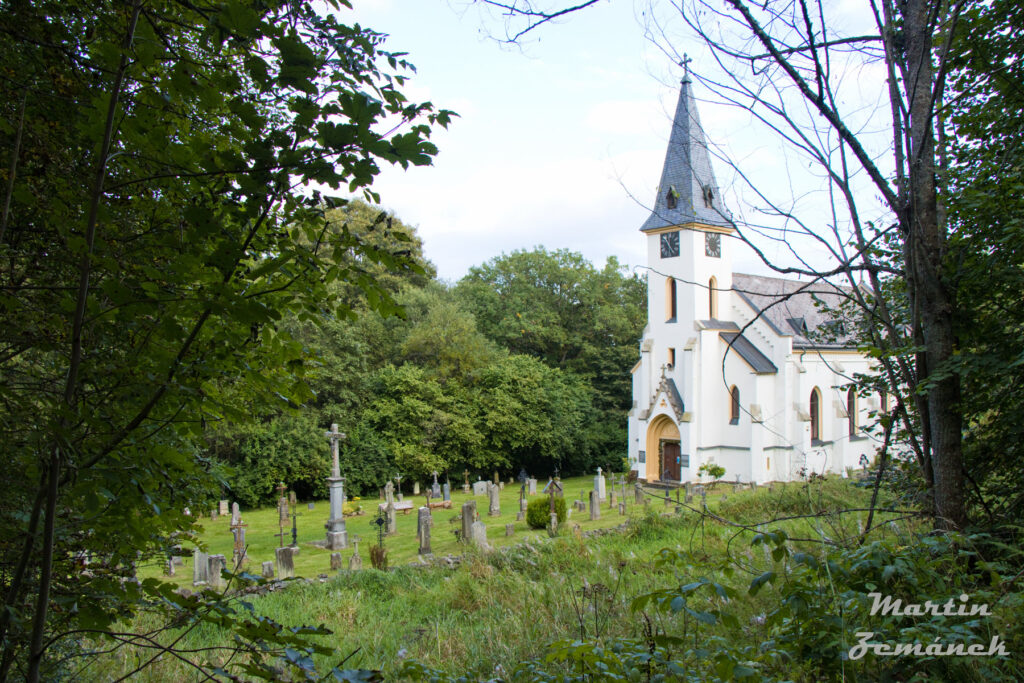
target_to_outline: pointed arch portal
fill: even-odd
[[[675,423],[668,417],[664,415],[659,415],[650,422],[647,431],[646,445],[647,452],[645,477],[647,481],[659,481],[667,478],[679,482],[681,471],[681,443],[679,430]]]

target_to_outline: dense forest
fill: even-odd
[[[379,265],[372,271],[399,305],[386,317],[367,306],[363,292],[340,282],[327,294],[343,300],[357,315],[310,320],[284,316],[273,324],[308,349],[312,357],[305,378],[311,393],[308,400],[252,419],[228,418],[206,424],[206,453],[220,466],[227,494],[248,506],[271,502],[277,482],[284,481],[302,497],[325,497],[330,451],[321,433],[334,422],[348,435],[342,447],[341,471],[353,496],[373,492],[396,474],[426,482],[434,470],[460,484],[467,470],[474,476],[515,476],[522,468],[536,476],[579,474],[600,466],[613,472],[624,469],[627,412],[631,396],[630,374],[646,314],[645,281],[611,258],[600,270],[576,253],[539,248],[500,256],[474,268],[454,286],[438,281],[414,230],[396,217],[358,200],[327,212],[333,231],[347,230],[378,251],[407,257],[408,265],[397,273]]]

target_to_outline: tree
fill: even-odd
[[[310,396],[302,377],[305,351],[278,322],[286,311],[307,319],[350,312],[345,303],[325,296],[330,282],[353,281],[378,308],[389,308],[393,299],[374,280],[369,265],[390,260],[349,232],[331,236],[323,211],[326,201],[311,185],[357,191],[377,200],[369,186],[382,163],[427,164],[437,151],[428,139],[431,124],[447,125],[451,113],[407,100],[400,90],[408,64],[381,47],[384,36],[292,2],[181,3],[174,0],[123,3],[63,1],[0,4],[0,138],[7,157],[0,225],[0,309],[6,322],[1,340],[3,437],[8,446],[8,475],[4,481],[4,608],[0,621],[3,651],[0,679],[14,671],[32,682],[46,675],[48,653],[73,628],[104,634],[136,604],[164,594],[157,585],[124,583],[138,557],[167,556],[170,534],[189,527],[183,507],[202,508],[211,498],[209,472],[195,451],[205,420],[231,414],[243,386],[250,402],[270,407],[301,402]],[[88,577],[72,569],[73,556],[93,556]],[[249,673],[276,674],[257,656]],[[362,259],[343,261],[327,257],[354,250]],[[50,609],[73,599],[76,609]]]
[[[897,405],[917,407],[915,417],[903,410],[901,417],[932,499],[932,511],[938,526],[957,528],[967,523],[962,442],[961,381],[955,335],[956,286],[947,269],[948,225],[940,198],[939,174],[943,166],[937,151],[953,43],[966,2],[872,0],[868,6],[875,26],[866,34],[843,32],[839,8],[820,2],[750,4],[744,0],[729,0],[723,5],[697,0],[670,9],[699,37],[720,70],[721,78],[700,71],[694,75],[722,100],[751,112],[753,122],[785,142],[787,150],[815,167],[825,179],[827,225],[821,226],[821,209],[802,215],[800,197],[773,197],[752,186],[766,224],[735,220],[740,237],[756,248],[759,233],[791,244],[795,264],[768,263],[778,271],[820,279],[840,277],[851,285],[851,297],[871,322],[867,344],[877,350],[891,392],[905,392],[908,400]],[[508,23],[506,33],[514,39],[550,20],[595,3],[585,2],[575,6],[543,2],[506,3],[499,0],[481,0],[484,5],[501,9]],[[878,63],[887,75],[887,102],[863,102],[844,89],[858,69]],[[872,292],[883,292],[885,278],[900,277],[905,283],[908,318],[900,321],[885,298],[867,296],[868,288],[858,286],[863,273]],[[885,142],[872,137],[871,115],[881,111],[889,117],[891,134]],[[650,27],[661,48],[681,62],[688,61],[676,52],[664,23]],[[900,249],[897,264],[878,259],[877,247],[891,236]],[[792,234],[801,235],[823,255],[828,264],[793,246]],[[871,195],[880,196],[880,206],[872,205]]]
[[[586,431],[587,448],[599,464],[618,466],[625,451],[625,415],[631,400],[630,369],[637,359],[637,341],[642,334],[646,313],[646,290],[644,281],[636,276],[627,276],[614,256],[599,271],[579,253],[562,250],[550,252],[540,247],[530,251],[518,251],[495,258],[484,265],[472,268],[454,289],[457,296],[475,316],[482,333],[514,354],[527,354],[540,359],[550,367],[571,372],[594,387],[594,411]],[[589,459],[579,463],[589,468]]]

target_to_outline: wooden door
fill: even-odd
[[[671,481],[679,481],[681,469],[680,461],[681,449],[679,441],[662,441],[662,480]]]

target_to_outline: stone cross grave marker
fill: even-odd
[[[385,492],[385,502],[393,504],[395,500],[394,495],[394,486],[389,479],[386,483],[384,488]]]
[[[324,433],[331,443],[332,459],[331,476],[327,478],[330,499],[329,506],[329,517],[325,525],[326,532],[325,547],[330,550],[335,550],[347,547],[348,541],[346,523],[344,519],[344,508],[345,496],[344,489],[345,479],[340,476],[339,443],[347,438],[345,434],[339,431],[339,424],[333,423],[330,430]]]
[[[594,478],[594,490],[597,491],[599,500],[604,501],[607,497],[606,480],[602,472],[602,467],[597,467],[597,474]]]
[[[358,546],[361,539],[358,535],[353,537],[353,554],[349,561],[349,571],[362,570],[362,561]]]
[[[398,501],[403,501],[403,496],[401,488],[401,482],[404,476],[400,473],[397,473],[394,478],[397,484],[398,489],[397,498]]]
[[[469,476],[470,472],[467,468],[464,472],[465,481],[464,484],[463,489],[465,493],[470,493],[470,487]]]

